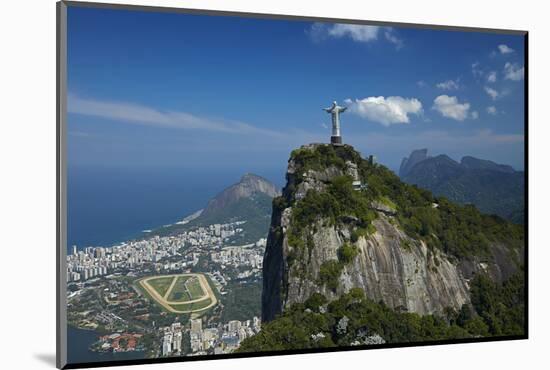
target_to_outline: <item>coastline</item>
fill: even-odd
[[[67,325],[67,345],[68,363],[78,363],[95,362],[140,359],[145,358],[145,351],[117,352],[98,352],[90,350],[90,346],[95,343],[100,335],[95,329],[82,329],[71,325]]]
[[[128,236],[120,238],[120,240],[117,240],[106,243],[99,243],[96,245],[77,245],[77,251],[83,250],[88,247],[103,247],[108,248],[116,246],[125,243],[138,240],[144,239],[148,237],[156,230],[176,225],[184,225],[188,223],[198,217],[202,211],[201,209],[185,217],[174,222],[157,227],[154,227],[150,229],[142,229],[133,233]],[[72,253],[72,245],[68,242],[66,249],[68,254]]]

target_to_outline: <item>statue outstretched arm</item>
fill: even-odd
[[[321,109],[327,112],[330,113],[332,112],[332,107],[328,107],[330,108],[323,108]]]
[[[345,112],[348,108],[349,107],[344,107],[340,109],[341,114],[342,113]]]

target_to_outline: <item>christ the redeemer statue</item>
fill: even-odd
[[[334,101],[331,107],[322,109],[331,114],[332,118],[332,129],[331,144],[336,145],[342,145],[342,139],[340,133],[340,122],[339,117],[340,113],[346,112],[347,107],[343,107],[338,105],[336,101]]]

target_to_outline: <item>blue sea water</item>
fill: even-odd
[[[208,200],[227,187],[237,182],[245,171],[241,169],[220,169],[212,170],[157,167],[153,168],[128,168],[75,166],[68,168],[67,190],[68,194],[67,251],[75,244],[79,250],[89,246],[107,246],[143,235],[142,231],[173,223],[204,207]],[[255,172],[280,185],[283,178],[281,171],[265,171],[261,173]]]
[[[92,330],[87,330],[75,328],[71,326],[67,326],[67,360],[69,364],[109,361],[132,360],[142,359],[145,358],[145,351],[125,352],[116,353],[108,352],[103,353],[90,351],[89,347],[98,340],[99,334]]]

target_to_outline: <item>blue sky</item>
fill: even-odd
[[[373,154],[382,163],[395,170],[411,150],[427,147],[432,155],[444,153],[456,159],[471,155],[523,168],[524,123],[523,38],[519,36],[471,32],[442,31],[306,22],[68,7],[68,102],[69,162],[70,166],[169,167],[256,171],[260,169],[284,169],[290,151],[304,143],[329,141],[331,117],[321,109],[335,100],[350,107],[342,116],[342,138],[365,155]]]

